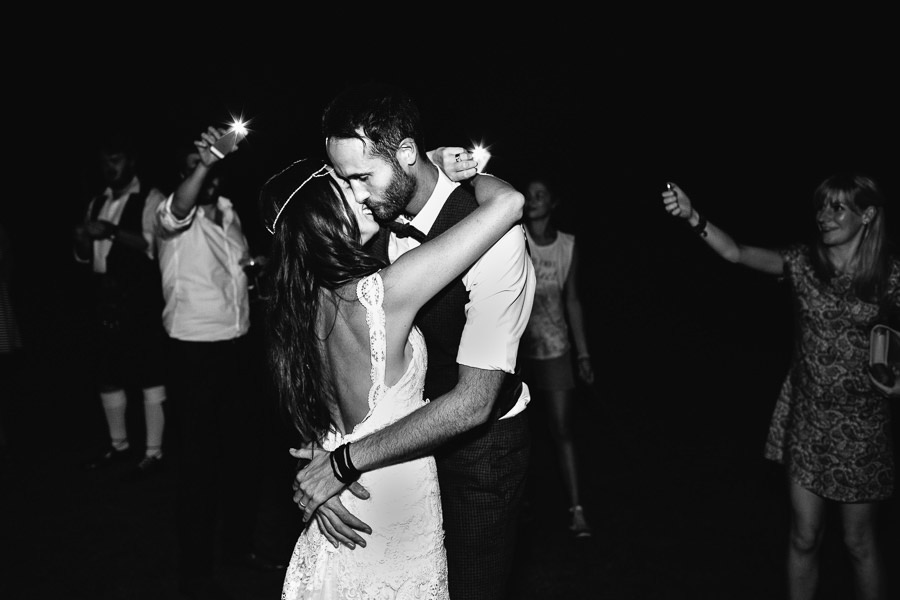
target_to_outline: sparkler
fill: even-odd
[[[483,172],[487,164],[491,157],[491,154],[488,146],[484,146],[481,144],[474,144],[474,149],[472,150],[473,158],[478,164],[476,171],[479,173]]]
[[[234,151],[237,145],[248,133],[245,121],[241,118],[235,118],[230,125],[227,133],[221,137],[210,147],[210,151],[220,159],[222,159],[228,154]]]

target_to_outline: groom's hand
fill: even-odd
[[[330,452],[305,448],[289,450],[291,455],[299,459],[309,459],[309,463],[295,475],[293,486],[294,491],[293,500],[304,512],[303,521],[308,522],[318,507],[344,489],[345,485],[335,477],[330,460]],[[356,481],[347,487],[353,494],[361,499],[368,499],[369,495],[365,488]],[[346,515],[351,514],[345,510]]]

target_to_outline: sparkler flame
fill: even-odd
[[[489,147],[480,143],[475,145],[472,151],[474,160],[478,163],[477,170],[479,173],[483,172],[487,164],[491,157]]]
[[[221,159],[235,150],[239,142],[246,137],[248,133],[247,123],[242,117],[236,117],[232,114],[232,122],[229,124],[227,132],[221,137],[210,147],[210,151],[216,156]]]
[[[232,121],[229,126],[229,131],[235,132],[236,136],[239,138],[245,137],[249,131],[247,127],[248,120],[246,121],[241,117],[232,117]]]
[[[230,128],[229,126],[228,131],[232,131],[236,133],[240,137],[244,137],[248,133],[247,127],[247,123],[241,119],[237,119],[232,122]]]

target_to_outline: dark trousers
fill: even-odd
[[[187,342],[171,339],[169,347],[170,370],[169,387],[177,445],[177,491],[176,508],[179,576],[183,579],[212,577],[218,547],[226,554],[250,552],[259,510],[262,436],[260,402],[266,401],[253,389],[248,337],[233,340],[217,342]],[[221,545],[216,544],[218,526],[222,532]]]
[[[504,600],[509,587],[516,537],[519,509],[525,487],[531,442],[526,412],[514,417],[491,422],[459,437],[440,449],[436,456],[441,493],[448,564],[450,597],[456,600]]]
[[[95,350],[96,383],[102,388],[126,388],[133,387],[146,388],[164,385],[166,368],[164,360],[166,336],[157,312],[148,317],[144,315],[134,315],[130,319],[112,327],[98,320],[94,325],[93,336],[93,346]]]

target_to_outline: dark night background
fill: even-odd
[[[265,241],[256,218],[256,194],[262,182],[292,160],[322,153],[318,122],[324,105],[348,83],[370,79],[397,83],[418,99],[426,124],[426,146],[488,144],[493,155],[487,171],[516,183],[545,169],[555,176],[564,199],[561,226],[577,234],[582,257],[581,286],[598,382],[581,426],[588,503],[604,536],[600,571],[560,578],[590,581],[597,598],[777,598],[786,516],[781,479],[760,457],[769,417],[790,356],[791,320],[789,300],[777,281],[722,262],[683,223],[666,215],[659,197],[666,181],[677,182],[706,216],[744,242],[779,246],[811,235],[810,199],[818,182],[839,169],[862,169],[881,182],[890,200],[888,216],[895,241],[900,223],[900,153],[895,39],[863,34],[858,28],[879,18],[845,24],[855,37],[799,20],[787,27],[744,27],[737,17],[699,39],[674,27],[615,37],[615,25],[561,29],[551,41],[536,31],[517,31],[514,42],[477,45],[484,33],[458,35],[458,43],[442,45],[412,34],[403,53],[388,42],[363,41],[337,27],[327,38],[343,50],[326,50],[325,43],[269,44],[234,33],[220,53],[197,53],[187,42],[160,52],[137,47],[132,55],[110,51],[101,35],[78,45],[22,77],[37,94],[17,98],[63,118],[51,128],[66,152],[38,158],[46,169],[23,201],[3,200],[1,218],[13,237],[16,262],[13,284],[27,349],[31,409],[19,413],[49,421],[17,424],[82,452],[104,439],[102,416],[84,375],[85,287],[71,260],[70,230],[98,185],[94,133],[124,117],[143,137],[143,174],[170,191],[175,169],[170,153],[175,142],[239,114],[249,119],[250,134],[230,161],[228,194],[236,203],[255,251],[265,253]],[[833,585],[845,590],[847,574],[839,548],[831,548]],[[898,506],[890,502],[885,531],[896,537]],[[758,576],[762,578],[741,597],[730,586]],[[541,569],[522,564],[522,570],[539,578]],[[650,591],[656,581],[670,592]],[[533,594],[545,582],[532,581]]]
[[[756,294],[767,295],[765,281],[718,263],[682,225],[662,211],[659,194],[667,180],[677,181],[706,215],[746,243],[783,244],[811,234],[809,203],[813,189],[824,177],[840,169],[859,168],[879,179],[890,198],[900,202],[896,77],[897,55],[895,41],[873,35],[826,40],[824,31],[804,22],[761,30],[737,19],[697,38],[676,27],[604,38],[614,26],[529,42],[527,33],[481,48],[464,34],[457,45],[405,48],[403,57],[385,44],[355,42],[352,35],[334,52],[318,42],[268,44],[236,33],[217,53],[196,52],[191,45],[147,49],[137,42],[132,52],[113,52],[104,36],[89,37],[27,76],[35,105],[63,118],[37,120],[66,152],[45,156],[47,171],[34,177],[55,183],[41,201],[42,235],[14,225],[33,219],[32,203],[4,201],[4,217],[15,238],[23,304],[46,320],[43,305],[56,305],[65,286],[48,273],[69,271],[69,230],[99,186],[94,139],[105,126],[125,122],[141,134],[143,174],[168,192],[175,183],[172,149],[176,142],[192,139],[209,124],[224,124],[233,114],[249,118],[251,133],[230,161],[228,194],[236,201],[255,250],[264,253],[266,240],[255,217],[258,186],[293,159],[323,153],[318,121],[325,104],[348,83],[369,79],[390,81],[407,89],[419,102],[426,122],[426,146],[488,144],[493,154],[488,170],[515,183],[540,170],[555,175],[563,198],[562,225],[578,234],[585,257],[583,275],[591,320],[605,338],[614,333],[605,325],[650,323],[663,317],[667,329],[681,321],[726,331],[720,319],[766,323],[787,311],[782,304],[770,315],[756,306]],[[379,67],[379,60],[396,60],[391,68]],[[616,315],[626,306],[635,316]]]

